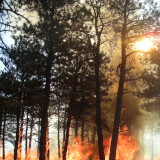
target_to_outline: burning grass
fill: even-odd
[[[138,150],[136,139],[133,136],[129,135],[128,130],[127,132],[128,128],[126,127],[124,127],[120,132],[119,136],[118,141],[117,151],[116,160],[133,160],[135,157],[135,155]],[[105,153],[106,157],[105,155],[105,160],[108,160],[109,159],[110,145],[111,139],[111,135],[110,137],[105,139],[104,141]],[[124,131],[126,132],[123,132]]]
[[[73,140],[72,144],[68,147],[68,153],[67,160],[84,160],[88,159],[88,158],[93,152],[93,146],[94,148],[93,144],[88,144],[84,142],[81,142],[81,141],[78,136]]]
[[[86,160],[91,159],[90,155],[91,156],[92,155],[92,160],[98,160],[98,155],[96,155],[94,154],[97,147],[90,143],[84,142],[81,141],[78,136],[73,140],[73,141],[68,147],[68,149],[67,160]],[[127,132],[128,131],[123,132],[121,131],[119,135],[117,150],[117,153],[116,160],[131,160],[135,159],[135,155],[138,150],[136,139]],[[110,148],[111,136],[104,140],[104,146],[105,156],[105,160],[108,160],[109,158],[109,152]],[[31,149],[28,153],[27,157],[21,159],[24,160],[38,160],[37,156],[37,152],[35,152],[32,150]],[[6,155],[6,159],[9,160],[13,160],[13,153],[7,153]],[[122,129],[124,130],[128,130],[126,127]],[[58,160],[56,157],[52,157],[52,159],[55,158]],[[0,160],[2,159],[1,157]]]
[[[135,155],[138,150],[136,139],[128,133],[127,129],[129,128],[125,127],[121,130],[126,131],[124,132],[120,131],[119,137],[118,141],[117,152],[116,160],[131,160],[135,159]],[[82,143],[78,137],[76,137],[68,148],[67,160],[88,160],[89,157],[93,154],[94,150],[94,145],[92,144],[90,144],[83,142]],[[105,156],[105,160],[108,160],[109,158],[109,152],[110,148],[111,136],[104,140],[104,146]],[[98,160],[98,155],[94,155],[93,157],[92,155],[92,160]]]
[[[37,156],[37,152],[36,152],[32,150],[30,150],[27,155],[27,157],[24,157],[20,160],[38,160]],[[9,152],[7,154],[6,152],[5,159],[6,160],[13,160],[14,158],[14,157],[13,153]],[[0,156],[0,160],[3,160],[2,156],[1,158]]]

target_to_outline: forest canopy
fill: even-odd
[[[160,158],[160,153],[156,148],[160,147],[156,140],[160,141],[159,132],[159,99],[160,91],[159,87],[160,75],[160,43],[159,39],[160,33],[159,25],[160,15],[158,2],[153,0],[146,0],[144,1],[136,0],[46,0],[0,0],[0,60],[2,65],[0,75],[0,159],[19,160],[28,159],[39,160],[123,160],[156,159]]]

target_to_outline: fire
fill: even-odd
[[[37,156],[37,152],[33,151],[35,150],[28,149],[28,153],[26,158],[23,159],[26,160],[38,160]]]
[[[73,144],[72,142],[71,146],[68,147],[68,153],[67,160],[87,160],[89,156],[93,153],[93,144],[86,144],[86,143],[81,141],[78,136],[73,140]]]
[[[125,126],[122,130],[126,131],[124,132],[120,131],[119,138],[118,137],[118,142],[117,151],[116,160],[133,160],[135,155],[138,150],[137,143],[136,144],[136,139],[127,132],[128,128],[126,127]],[[104,141],[105,151],[105,156],[106,154],[105,159],[108,160],[109,158],[109,152],[110,148],[111,136],[110,137],[105,139]]]
[[[136,139],[127,132],[128,128],[126,127],[124,127],[123,130],[124,132],[121,131],[119,135],[119,137],[117,149],[117,155],[116,160],[133,160],[135,155],[138,150],[137,143],[136,144]],[[88,160],[89,156],[93,154],[94,146],[93,144],[86,144],[85,142],[81,142],[77,136],[70,145],[68,147],[68,151],[67,160]],[[104,146],[105,156],[105,160],[108,160],[109,158],[109,152],[110,148],[111,136],[104,140]],[[94,157],[92,157],[92,160],[98,160],[98,155],[94,155]]]
[[[30,150],[27,155],[27,158],[24,158],[23,156],[22,160],[38,160],[37,156],[37,152],[36,152],[32,150]],[[8,160],[13,160],[14,158],[14,154],[10,152],[9,152],[5,154],[5,159]],[[0,160],[4,159],[1,157],[0,157]]]
[[[13,160],[13,153],[10,153],[10,152],[6,154],[5,157],[6,160]],[[0,157],[0,160],[4,159],[1,157]]]
[[[118,141],[117,152],[116,160],[133,160],[136,152],[138,151],[137,142],[136,144],[136,139],[127,132],[126,131],[127,130],[129,130],[125,127],[122,129],[126,132],[120,132]],[[94,149],[95,146],[93,144],[85,142],[86,141],[82,142],[78,137],[78,135],[68,147],[68,149],[67,160],[88,160],[93,153]],[[109,152],[110,148],[111,136],[104,140],[104,146],[105,156],[105,160],[108,160],[109,158]],[[35,152],[32,150],[28,150],[28,152],[27,157],[22,157],[22,160],[38,160],[37,156],[37,152]],[[11,160],[13,160],[13,153],[7,153],[6,155],[6,159]],[[98,160],[98,155],[93,155],[92,160]],[[52,157],[52,159],[55,158],[58,160],[56,157]],[[1,156],[0,159],[1,160]],[[51,157],[50,158],[51,160]]]

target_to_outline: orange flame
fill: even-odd
[[[13,160],[13,153],[9,153],[11,152],[7,153],[6,152],[5,159],[8,160]],[[1,158],[0,156],[0,160],[3,160],[2,156]]]
[[[93,152],[93,144],[85,144],[85,142],[82,142],[80,141],[78,135],[73,141],[72,145],[70,147],[69,145],[68,152],[68,158],[66,159],[71,160],[84,160],[88,159],[88,158]]]
[[[136,139],[127,132],[126,132],[128,129],[129,128],[125,127],[122,129],[126,131],[124,132],[121,132],[119,135],[117,149],[116,160],[133,160],[135,155],[138,150],[137,143],[136,144]],[[105,160],[108,160],[109,158],[110,145],[111,139],[111,135],[110,137],[105,139],[104,141],[105,151]]]
[[[38,160],[37,156],[37,152],[36,152],[32,150],[30,150],[27,155],[27,158],[22,158],[22,160]],[[14,158],[14,154],[10,152],[8,152],[7,154],[6,152],[5,159],[8,160],[13,160]],[[1,160],[4,158],[0,157],[0,160]]]
[[[118,141],[117,152],[116,160],[133,160],[136,152],[137,152],[138,148],[137,146],[136,139],[127,132],[120,132]],[[73,140],[73,142],[68,147],[68,149],[67,160],[88,160],[88,159],[93,153],[94,149],[94,145],[90,143],[84,142],[81,141],[78,136]],[[109,158],[109,152],[110,148],[111,136],[104,140],[104,146],[105,156],[105,160],[108,160]],[[35,151],[29,149],[28,151],[27,158],[21,158],[24,160],[38,160],[37,156],[37,152],[33,152]],[[6,155],[6,159],[9,160],[13,160],[13,154],[11,153],[7,153]],[[93,157],[92,156],[92,160],[98,160],[98,155],[97,155]],[[122,129],[124,130],[128,130],[126,127]],[[56,157],[51,157],[54,158]],[[0,160],[2,159],[1,157]]]
[[[90,143],[89,145],[89,143],[87,144],[84,140],[83,142],[79,139],[78,135],[73,141],[71,144],[71,145],[68,146],[68,149],[67,160],[88,160],[89,156],[92,155],[93,151],[93,149],[94,145]]]

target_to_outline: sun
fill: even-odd
[[[154,46],[153,42],[151,42],[153,41],[148,38],[145,38],[141,40],[136,42],[135,45],[136,50],[144,51],[148,51],[152,49]]]

